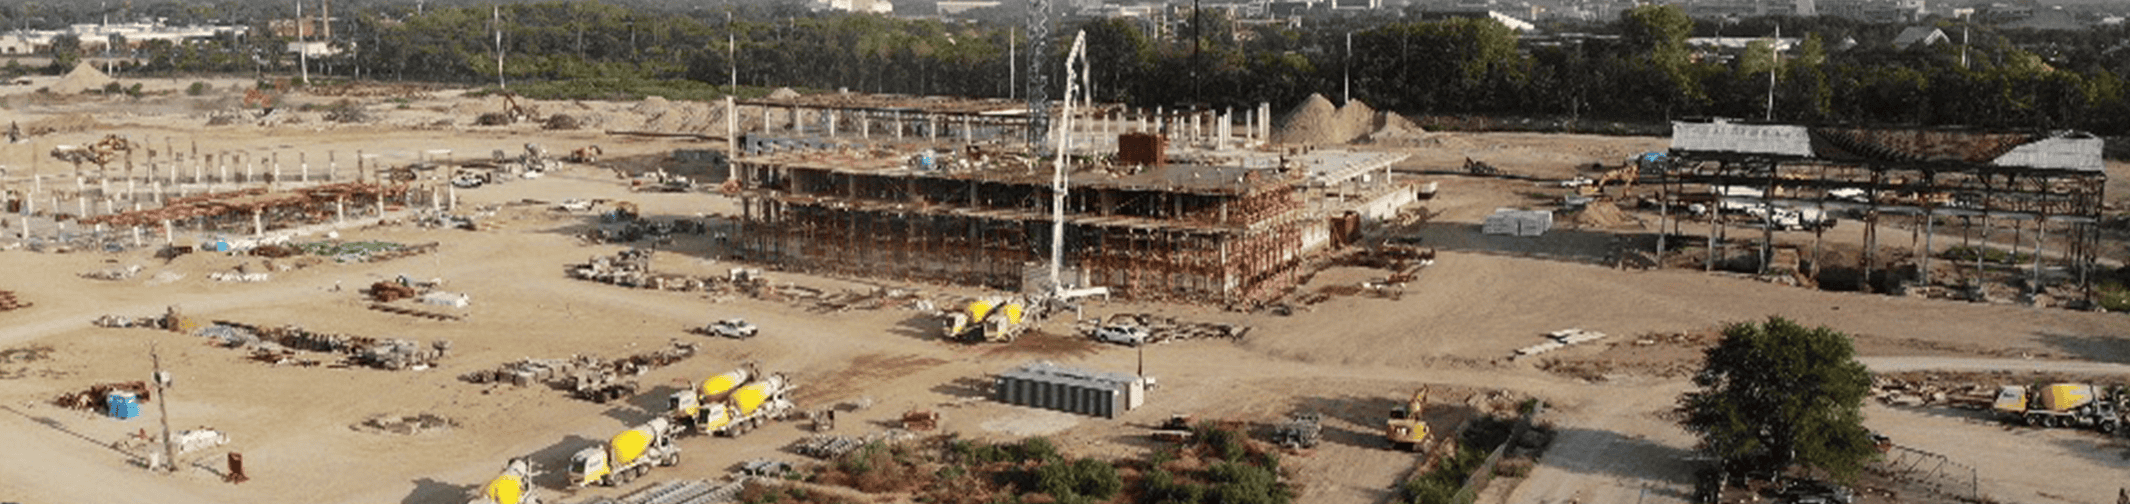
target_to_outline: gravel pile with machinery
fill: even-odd
[[[1222,339],[1239,342],[1249,333],[1250,327],[1226,324],[1180,321],[1172,317],[1141,313],[1137,314],[1116,314],[1104,319],[1082,320],[1076,329],[1083,334],[1093,338],[1098,330],[1108,327],[1143,328],[1145,333],[1144,344],[1152,344],[1207,339]]]

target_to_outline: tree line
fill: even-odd
[[[1586,33],[1590,36],[1524,35],[1488,19],[1415,20],[1417,12],[1383,21],[1360,17],[1316,17],[1303,26],[1243,22],[1209,11],[1165,27],[1134,18],[1063,21],[1046,55],[1054,87],[1061,87],[1063,52],[1075,30],[1088,36],[1090,82],[1096,99],[1140,106],[1243,108],[1267,101],[1284,108],[1314,92],[1408,113],[1545,117],[1638,121],[1714,116],[1800,122],[1970,126],[1998,128],[2080,128],[2111,135],[2130,131],[2122,72],[2130,71],[2130,30],[2108,26],[2077,32],[2008,32],[1946,20],[1925,22],[1954,34],[1953,42],[1894,49],[1889,40],[1901,27],[1828,18],[1757,18],[1718,24],[1696,23],[1675,6],[1650,5],[1628,10],[1611,22],[1548,27],[1550,33]],[[334,43],[343,54],[311,61],[313,75],[475,84],[497,81],[495,32],[501,31],[502,78],[511,82],[584,79],[689,80],[703,83],[887,93],[1000,97],[1024,95],[1028,39],[1013,23],[951,21],[813,12],[794,2],[683,8],[582,1],[550,1],[503,5],[435,2],[418,11],[405,4],[337,5]],[[260,22],[249,37],[223,37],[197,44],[152,43],[139,54],[148,73],[281,72],[297,62]],[[1777,28],[1803,42],[1780,54],[1765,40],[1728,53],[1689,46],[1689,35],[1768,36]],[[233,7],[226,2],[186,12],[203,19]]]

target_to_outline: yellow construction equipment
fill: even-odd
[[[975,342],[997,342],[1012,341],[1029,326],[1032,321],[1026,304],[1017,300],[1006,300],[993,298],[971,301],[964,312],[950,313],[945,335],[948,340]]]
[[[704,433],[737,436],[752,430],[769,420],[782,418],[795,408],[788,395],[796,388],[783,374],[764,374],[750,367],[706,379],[699,391],[677,393],[668,399],[672,417],[686,425],[690,425]]]
[[[2029,425],[2051,427],[2091,427],[2105,433],[2113,433],[2123,422],[2121,394],[2109,394],[2104,390],[2088,384],[2058,383],[2037,387],[2011,386],[2002,387],[1993,406],[1997,410]]]
[[[580,488],[594,484],[613,486],[626,483],[644,474],[653,466],[671,466],[678,463],[680,448],[672,442],[670,425],[666,419],[654,419],[649,422],[616,435],[604,446],[587,448],[573,455],[570,465],[570,485]]]
[[[1425,386],[1415,392],[1407,404],[1393,409],[1387,422],[1384,435],[1393,448],[1416,451],[1421,450],[1429,439],[1429,427],[1422,418],[1427,400],[1428,390]]]
[[[530,481],[531,476],[528,462],[520,457],[509,461],[501,474],[479,489],[471,504],[536,504],[540,502]]]

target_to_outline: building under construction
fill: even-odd
[[[1230,303],[1274,298],[1300,279],[1299,266],[1314,252],[1349,238],[1361,218],[1387,215],[1412,198],[1412,190],[1390,182],[1388,167],[1406,156],[1397,154],[1325,153],[1285,156],[1245,150],[1169,163],[1165,136],[1145,134],[1110,135],[1145,123],[1201,133],[1185,141],[1204,146],[1242,146],[1261,136],[1253,123],[1242,136],[1219,115],[1186,129],[1176,117],[1142,119],[1114,116],[1074,134],[1092,138],[1073,151],[1080,160],[1122,154],[1117,162],[1074,162],[1064,202],[1063,280],[1067,287],[1104,286],[1125,297]],[[760,151],[733,160],[729,188],[744,204],[738,251],[750,259],[820,273],[983,286],[1028,292],[1048,292],[1055,195],[1051,160],[985,150],[972,144],[941,150],[872,146]],[[861,124],[885,117],[899,122],[925,117],[920,111],[891,113],[878,106],[854,110],[821,109],[828,123]]]
[[[2090,289],[2089,269],[2097,256],[2104,184],[2101,139],[2081,132],[2025,132],[1801,126],[1796,124],[1675,123],[1670,154],[1675,160],[1654,180],[1679,202],[1682,195],[1700,194],[1721,205],[1747,205],[1772,211],[1809,209],[1815,212],[1842,211],[1858,217],[1865,227],[1865,277],[1870,276],[1881,216],[1918,217],[1922,244],[1920,283],[1928,286],[1934,222],[1946,216],[1982,221],[1984,243],[1989,243],[1992,226],[2014,229],[2014,249],[2029,249],[2034,259],[2032,274],[2038,284],[2043,255],[2060,256],[2077,271],[2077,283]],[[2062,250],[2044,250],[2051,236],[2069,245]],[[1770,225],[1762,247],[1764,265],[1774,226]],[[1716,246],[1711,232],[1711,263]],[[2030,242],[2022,243],[2021,227]]]

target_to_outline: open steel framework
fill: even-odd
[[[2102,139],[2080,132],[1986,132],[1965,130],[1811,127],[1800,125],[1676,122],[1670,152],[1673,162],[1643,176],[1645,181],[1664,187],[1666,209],[1660,229],[1676,229],[1668,207],[1688,200],[1683,189],[1708,189],[1700,199],[1773,208],[1849,210],[1859,213],[1866,228],[1863,264],[1868,279],[1877,247],[1879,215],[1921,216],[1925,251],[1930,250],[1935,218],[1947,216],[1975,217],[1983,220],[1985,236],[1993,219],[2015,229],[2033,226],[2033,285],[2037,285],[2048,236],[2068,236],[2069,250],[2055,251],[2069,259],[2089,300],[2092,294],[2090,271],[2095,263],[2106,173],[2102,169]],[[1765,270],[1772,247],[1773,226],[1764,232],[1761,267]],[[1715,260],[1718,233],[1712,220],[1709,247],[1711,268]],[[1920,282],[1928,284],[1930,253],[1923,253]],[[1815,233],[1813,258],[1819,255],[1819,233]],[[1722,191],[1717,188],[1749,188],[1755,191]],[[1660,258],[1666,245],[1661,238],[1657,246]]]

